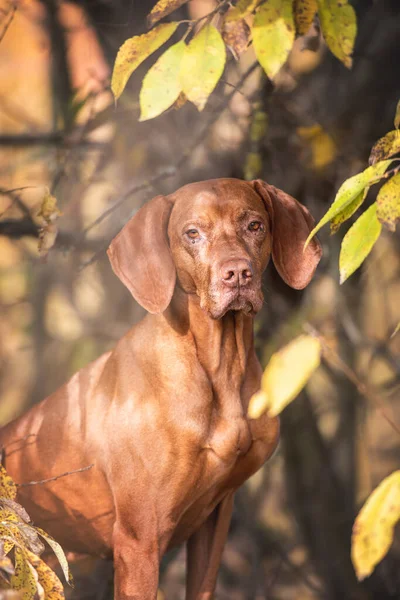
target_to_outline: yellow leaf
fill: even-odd
[[[248,413],[251,418],[257,418],[267,410],[270,416],[277,416],[300,392],[306,384],[312,374],[320,364],[321,346],[317,338],[307,335],[301,335],[272,356],[263,374],[261,384],[261,390],[251,398],[249,406]]]
[[[14,563],[15,572],[11,577],[10,582],[12,589],[22,592],[22,600],[33,600],[37,592],[37,587],[35,577],[32,568],[27,559],[25,551],[15,545],[14,552]]]
[[[0,464],[0,497],[2,496],[14,500],[17,493],[17,489],[16,485],[13,480],[8,474],[5,468]]]
[[[367,168],[362,172],[346,180],[342,185],[337,193],[334,201],[327,212],[311,232],[305,243],[306,248],[314,235],[327,223],[342,213],[352,205],[359,200],[359,195],[369,188],[372,184],[377,183],[384,174],[389,165],[391,164],[392,160],[387,160]]]
[[[382,226],[377,217],[377,204],[375,203],[361,215],[348,231],[343,239],[339,258],[340,284],[344,283],[348,278],[362,263],[368,255],[380,235]]]
[[[157,22],[166,16],[170,14],[186,3],[189,0],[159,0],[153,8],[149,14],[147,19],[148,21],[149,27],[151,27]]]
[[[292,0],[270,0],[262,5],[256,14],[252,28],[253,43],[256,56],[261,65],[270,79],[273,79],[286,61],[293,44],[295,36],[295,31],[292,8]]]
[[[393,540],[394,527],[400,518],[400,470],[393,473],[382,481],[369,497],[360,511],[354,523],[352,537],[351,554],[352,560],[358,579],[361,580],[369,576],[373,571],[376,565],[381,561],[388,551]]]
[[[69,567],[65,554],[61,546],[48,534],[43,530],[37,527],[35,528],[36,532],[43,537],[52,549],[56,556],[58,560],[66,580],[73,587],[73,578],[71,573]]]
[[[40,256],[45,256],[54,245],[58,232],[58,228],[55,222],[59,217],[62,214],[57,205],[57,199],[52,195],[51,195],[49,190],[47,189],[41,204],[40,210],[37,215],[42,221],[42,226],[40,227],[38,248]]]
[[[180,41],[165,51],[165,52],[150,69],[144,78],[140,94],[140,104],[141,110],[140,121],[144,121],[156,117],[173,105],[181,93],[181,87],[179,75],[183,56],[185,52],[186,44],[182,41]]]
[[[366,187],[355,199],[342,210],[339,214],[332,218],[330,226],[330,230],[331,234],[336,233],[339,229],[342,223],[349,219],[358,209],[362,204],[368,192],[369,188],[370,187]]]
[[[399,321],[396,326],[393,332],[390,337],[390,339],[394,338],[400,330],[400,321]]]
[[[305,140],[307,144],[309,144],[311,152],[311,167],[317,170],[322,169],[329,165],[336,158],[337,152],[336,144],[332,138],[320,125],[317,124],[309,127],[299,127],[297,130],[298,135]]]
[[[400,219],[400,173],[397,173],[386,183],[381,187],[377,197],[377,219],[390,230],[394,232],[396,228],[396,224]]]
[[[191,41],[186,49],[182,62],[180,78],[182,90],[187,98],[197,107],[199,111],[202,111],[208,99],[218,82],[224,70],[226,58],[226,54],[225,45],[219,32],[213,25],[205,25],[200,31]]]
[[[247,49],[251,35],[251,31],[244,18],[236,21],[224,21],[223,26],[221,31],[224,42],[232,52],[236,59]]]
[[[294,0],[294,16],[296,27],[296,32],[301,36],[306,34],[310,28],[317,10],[317,0]]]
[[[141,63],[165,43],[173,34],[176,30],[179,24],[178,22],[172,22],[170,23],[162,24],[156,27],[147,33],[139,36],[135,36],[127,40],[120,48],[117,55],[114,66],[111,83],[111,88],[115,98],[118,99],[121,95],[132,73],[138,68]]]
[[[372,165],[384,159],[386,159],[400,152],[400,132],[396,129],[388,133],[377,142],[373,147],[370,155],[369,162]]]
[[[65,596],[62,583],[52,569],[42,560],[38,556],[27,550],[27,558],[36,571],[38,576],[38,580],[44,591],[45,596],[45,600],[63,600]]]
[[[397,104],[394,121],[394,125],[396,130],[399,130],[400,126],[400,99]]]
[[[318,10],[323,36],[330,50],[347,68],[351,68],[352,64],[352,56],[357,30],[357,21],[355,12],[353,8],[348,2],[348,0],[318,0]]]
[[[239,0],[236,5],[236,6],[229,10],[226,15],[225,20],[228,22],[237,21],[246,17],[252,13],[260,3],[261,0]]]

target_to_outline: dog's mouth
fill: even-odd
[[[212,295],[208,298],[208,302],[201,302],[202,308],[206,310],[213,319],[221,319],[228,311],[241,311],[248,316],[254,316],[261,309],[263,298],[261,290],[256,290],[252,288],[239,288],[227,290],[222,293]]]

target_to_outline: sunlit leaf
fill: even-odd
[[[238,0],[237,4],[231,9],[227,12],[226,17],[225,16],[226,21],[237,21],[244,18],[252,13],[256,8],[260,4],[261,0]]]
[[[272,356],[263,374],[261,384],[261,390],[251,398],[248,410],[249,418],[257,418],[267,410],[270,416],[276,416],[298,395],[320,363],[321,351],[321,345],[317,338],[307,335],[301,335]]]
[[[386,159],[400,152],[400,132],[396,129],[388,133],[377,142],[373,147],[370,155],[369,162],[372,165],[384,159]]]
[[[140,104],[141,110],[140,121],[148,120],[157,116],[172,106],[181,93],[181,87],[179,75],[183,56],[187,45],[182,41],[180,41],[165,51],[165,52],[150,69],[144,78],[140,94]]]
[[[352,560],[358,579],[361,580],[369,576],[377,565],[387,553],[393,540],[394,527],[400,518],[400,471],[396,471],[381,482],[369,497],[360,511],[355,521],[353,528],[351,554]]]
[[[369,190],[369,187],[367,187],[348,205],[336,216],[332,218],[330,225],[330,230],[332,234],[336,233],[339,229],[342,223],[349,219],[358,209],[362,204]]]
[[[200,31],[191,41],[187,47],[182,62],[180,77],[182,89],[186,97],[201,111],[204,107],[208,99],[218,82],[224,70],[226,58],[226,54],[225,45],[219,32],[213,25],[205,25]]]
[[[127,39],[119,50],[114,65],[111,83],[111,88],[115,98],[118,99],[121,95],[132,73],[138,68],[141,63],[165,43],[173,34],[179,25],[178,21],[159,25],[147,33]]]
[[[296,28],[297,33],[301,36],[306,34],[310,28],[318,8],[317,4],[317,0],[294,0],[293,8],[294,12],[294,17]]]
[[[233,54],[236,59],[247,49],[251,35],[251,30],[244,19],[233,21],[224,21],[221,32],[224,41]]]
[[[400,321],[399,321],[396,326],[393,332],[390,337],[391,339],[395,337],[400,330]]]
[[[330,50],[347,68],[351,68],[352,64],[352,56],[357,30],[357,23],[356,14],[353,8],[347,0],[318,0],[318,10],[323,36]]]
[[[70,585],[73,585],[73,580],[65,554],[61,546],[48,534],[40,528],[36,527],[38,534],[42,536],[52,549],[58,560],[66,580]]]
[[[157,22],[173,12],[189,1],[187,0],[159,0],[153,8],[149,14],[147,19],[150,27],[151,27]]]
[[[340,284],[344,283],[348,278],[363,262],[368,255],[380,235],[382,226],[377,217],[377,203],[374,203],[361,215],[348,231],[343,239],[339,258]]]
[[[54,572],[46,563],[33,553],[28,551],[27,554],[29,561],[36,571],[38,576],[38,580],[44,591],[45,596],[45,600],[63,600],[65,596],[63,587],[61,582]]]
[[[292,0],[270,0],[266,3],[262,4],[255,16],[252,28],[253,43],[256,56],[261,65],[270,79],[273,79],[286,61],[293,44],[295,36],[295,31],[292,8]]]
[[[16,546],[14,549],[14,564],[15,572],[11,577],[10,582],[12,589],[22,592],[21,593],[22,600],[33,600],[37,592],[37,586],[33,570],[27,558],[26,553],[20,547]]]
[[[9,499],[14,500],[17,493],[17,489],[16,485],[13,480],[8,474],[5,468],[0,464],[0,497],[2,496]]]
[[[359,199],[359,195],[367,188],[369,189],[370,185],[379,181],[392,161],[386,160],[367,168],[362,172],[348,179],[343,183],[338,192],[333,203],[327,212],[312,231],[306,241],[305,248],[312,238],[323,226],[345,210],[357,200]]]
[[[397,104],[396,109],[394,121],[394,125],[396,130],[399,130],[400,126],[400,99]]]
[[[381,187],[377,197],[377,219],[391,231],[395,231],[396,227],[396,223],[400,220],[400,173],[398,173]]]

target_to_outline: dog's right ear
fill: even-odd
[[[173,294],[176,278],[176,273],[168,242],[167,227],[173,204],[171,200],[163,196],[157,196],[143,206],[128,222],[110,244],[107,252],[114,272],[129,290],[138,303],[142,305],[147,311],[154,314],[163,312],[168,306]]]

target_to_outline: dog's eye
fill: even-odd
[[[257,221],[252,221],[248,226],[248,230],[252,231],[253,232],[261,231],[263,230],[263,226],[261,222]]]
[[[190,240],[197,240],[200,236],[198,230],[194,229],[188,229],[190,230],[186,231],[186,234]]]

